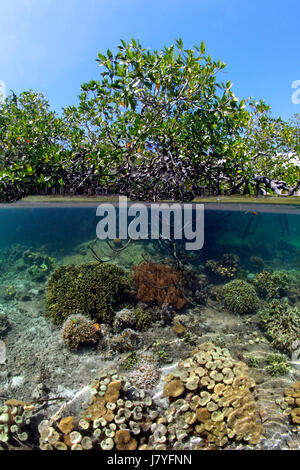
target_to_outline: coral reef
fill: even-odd
[[[125,361],[121,362],[121,368],[125,370],[129,370],[133,368],[139,363],[139,359],[135,351],[133,351],[129,353],[128,354],[124,360]]]
[[[136,329],[141,331],[145,331],[150,328],[153,323],[154,322],[159,318],[156,316],[154,311],[150,312],[139,308],[134,311],[134,312],[136,320]]]
[[[159,380],[160,376],[160,370],[159,363],[156,357],[151,353],[144,352],[138,355],[139,361],[136,367],[131,370],[127,375],[128,380],[136,387],[143,390],[150,390],[156,385]]]
[[[179,272],[168,266],[154,263],[142,262],[141,264],[132,267],[133,271],[133,283],[137,290],[137,296],[140,301],[148,303],[153,303],[155,302],[160,306],[167,304],[171,305],[177,309],[183,308],[186,303],[184,296],[184,276]]]
[[[11,446],[18,446],[19,442],[24,443],[29,439],[29,428],[31,423],[33,408],[35,406],[14,400],[10,400],[5,404],[0,407],[0,449],[7,449]]]
[[[46,280],[46,279],[55,268],[56,267],[56,263],[55,259],[51,257],[44,252],[42,247],[39,251],[33,251],[32,249],[23,246],[19,244],[13,244],[8,248],[4,250],[3,254],[7,263],[11,266],[17,271],[27,271],[33,281],[37,282],[41,282]]]
[[[121,333],[116,335],[106,334],[106,339],[105,337],[107,347],[111,350],[120,352],[121,353],[130,351],[134,351],[138,349],[142,346],[143,342],[143,338],[142,338],[141,334],[132,329],[128,328],[122,331]],[[101,329],[102,331],[102,326]]]
[[[72,265],[63,266],[54,271],[47,284],[46,299],[46,303],[48,315],[57,323],[61,323],[70,315],[80,313],[97,322],[112,323],[114,316],[114,309],[119,307],[131,300],[131,289],[130,280],[125,270],[110,263],[90,263],[76,266]]]
[[[167,304],[163,304],[160,310],[160,320],[163,326],[165,326],[171,323],[173,318],[175,314],[175,310],[174,309],[171,305]]]
[[[92,449],[107,450],[133,450],[142,448],[150,433],[153,420],[157,418],[158,413],[150,397],[146,395],[144,391],[136,389],[126,378],[113,371],[109,373],[103,373],[91,388],[92,396],[87,403],[83,403],[83,409],[79,420],[71,416],[59,418],[54,422],[45,419],[39,424],[40,440],[40,449],[45,450],[88,450]]]
[[[272,346],[282,352],[291,356],[293,351],[292,346],[293,342],[299,339],[300,335],[300,312],[297,307],[291,307],[287,301],[282,301],[275,299],[269,303],[266,308],[259,313],[262,327],[266,335],[271,341]]]
[[[285,390],[285,402],[287,403],[288,407],[286,411],[290,416],[292,423],[298,427],[295,430],[299,432],[300,430],[300,382],[295,382],[291,387]]]
[[[16,294],[16,292],[14,286],[10,285],[9,284],[6,288],[5,293],[5,299],[8,300],[13,300],[15,298]]]
[[[258,359],[256,356],[249,356],[247,359],[248,365],[252,368],[258,368],[260,363],[259,357]]]
[[[174,321],[174,325],[173,329],[174,331],[178,336],[182,336],[185,332],[186,329],[183,324],[178,321]]]
[[[223,285],[214,285],[210,288],[209,293],[210,298],[219,302],[224,299],[224,294]]]
[[[234,280],[226,284],[223,288],[224,302],[226,306],[232,313],[239,314],[244,314],[255,313],[259,306],[259,300],[256,293],[255,289],[252,285],[247,282],[243,280]]]
[[[93,343],[91,344],[97,343],[99,336],[99,331],[93,322],[84,316],[80,314],[76,315],[72,315],[66,319],[62,327],[62,338],[64,343],[69,349],[73,350],[77,350],[79,346]]]
[[[278,376],[287,374],[289,372],[290,368],[289,364],[287,363],[287,359],[285,355],[279,354],[271,354],[267,356],[266,360],[267,366],[266,365],[266,370],[270,375],[274,376]]]
[[[290,280],[288,274],[282,271],[275,271],[271,273],[265,270],[260,273],[256,275],[255,286],[257,290],[261,297],[268,299],[277,298],[286,295],[290,286]]]
[[[136,325],[136,316],[134,310],[126,308],[124,308],[115,314],[115,320],[114,318],[113,328],[116,333],[119,333],[125,329],[129,328],[134,329]]]
[[[6,362],[7,357],[6,356],[6,345],[5,341],[0,339],[0,365],[5,364]]]
[[[257,417],[255,402],[251,391],[255,385],[254,381],[249,378],[247,373],[248,369],[246,363],[234,361],[231,357],[227,349],[217,347],[210,343],[204,343],[187,358],[179,362],[178,372],[165,377],[164,395],[170,399],[170,405],[158,422],[150,428],[153,432],[148,443],[155,449],[164,445],[164,449],[179,449],[191,448],[189,443],[193,436],[198,436],[205,439],[210,446],[223,447],[233,441],[245,441],[253,445],[259,443],[262,427]],[[198,443],[195,448],[200,448]]]
[[[13,244],[5,249],[3,252],[3,257],[9,265],[11,265],[22,260],[21,264],[25,265],[22,259],[24,251],[24,246],[21,245],[16,243],[17,244]]]
[[[240,260],[238,256],[234,254],[229,253],[223,255],[221,261],[217,261],[213,259],[207,261],[205,265],[205,270],[208,275],[214,280],[220,280],[234,277],[238,271],[238,267]]]
[[[205,273],[197,274],[195,271],[189,270],[186,276],[186,283],[185,285],[188,298],[192,299],[194,303],[200,304],[201,305],[205,305],[207,301],[208,295],[208,288],[209,284],[208,277]]]
[[[158,320],[161,313],[164,308],[166,309],[169,306],[163,306],[159,311],[157,307],[155,308],[150,308],[146,306],[146,308],[141,308],[131,309],[125,308],[120,311],[116,313],[113,325],[113,329],[116,333],[120,333],[126,329],[134,329],[140,331],[145,331],[149,329],[154,322]]]
[[[28,268],[27,270],[33,280],[37,282],[43,282],[56,267],[56,263],[55,259],[41,252],[34,252],[30,250],[26,250],[23,254],[22,259],[24,263]]]

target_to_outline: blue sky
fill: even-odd
[[[226,74],[223,78],[234,82],[233,92],[240,98],[253,97],[264,100],[271,105],[275,116],[280,115],[286,119],[300,112],[300,105],[292,104],[292,82],[300,79],[300,0],[105,0],[0,0],[0,80],[5,80],[7,91],[12,89],[17,93],[30,89],[44,93],[53,108],[58,111],[69,104],[76,104],[81,83],[99,78],[100,70],[95,61],[98,52],[105,53],[107,49],[116,50],[120,38],[127,41],[133,37],[140,40],[144,47],[159,49],[174,42],[176,38],[182,38],[187,49],[204,40],[207,52],[216,60],[227,62]]]

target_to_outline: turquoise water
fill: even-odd
[[[118,367],[133,353],[138,356],[146,353],[152,356],[157,378],[145,386],[154,396],[159,393],[159,377],[206,342],[227,349],[234,360],[246,363],[250,377],[257,382],[254,394],[258,419],[262,427],[261,439],[251,445],[255,448],[285,448],[298,446],[299,430],[283,404],[285,389],[300,379],[299,357],[300,336],[300,209],[295,206],[283,206],[243,204],[204,204],[204,243],[201,250],[186,250],[187,238],[175,239],[172,228],[170,240],[152,240],[146,236],[141,240],[119,240],[118,235],[108,243],[97,239],[96,230],[99,219],[96,204],[21,204],[0,205],[0,406],[7,398],[30,401],[45,399],[45,418],[51,416],[57,409],[51,401],[61,395],[70,400],[82,387],[90,384],[99,370]],[[84,302],[90,295],[83,281],[89,266],[120,266],[132,291],[127,298],[112,286],[113,294],[110,301],[109,278],[105,287],[104,302],[111,302],[112,308],[107,318],[98,308],[97,290],[102,281],[101,269],[91,289],[91,295],[95,295],[93,307],[86,307]],[[72,315],[76,316],[83,315],[99,333],[89,341],[76,344],[67,342],[63,334],[63,324]],[[47,298],[51,285],[63,268],[78,273],[65,284],[65,296],[60,297],[66,309],[58,322],[52,311],[59,312],[58,297]],[[209,433],[207,437],[213,447],[247,448],[247,441],[230,439],[227,444],[216,444]],[[267,318],[261,312],[270,312],[271,305],[274,311],[280,309],[282,317]],[[234,281],[248,292],[230,291],[228,285]],[[268,357],[273,354],[278,355],[274,365]],[[145,267],[140,281],[138,275],[140,266]],[[207,442],[199,430],[200,442]],[[150,234],[152,228],[149,223],[145,233]],[[192,227],[196,229],[195,212]],[[138,323],[136,318],[143,318],[143,323]],[[260,418],[263,409],[267,417]],[[122,374],[130,373],[121,367]],[[117,228],[119,223],[119,214],[117,209]],[[186,448],[197,448],[188,443]],[[168,444],[167,449],[172,449],[173,444]]]
[[[261,256],[266,260],[279,268],[284,264],[289,267],[299,267],[298,250],[300,250],[300,209],[293,207],[273,209],[268,206],[243,205],[241,210],[226,210],[223,205],[222,209],[210,209],[210,205],[206,205],[205,210],[204,233],[204,245],[200,255],[202,259],[221,256],[223,250],[231,250],[237,254],[246,262],[250,255]],[[2,208],[0,204],[0,248],[4,249],[15,243],[38,249],[46,244],[50,252],[61,252],[68,253],[74,251],[79,244],[96,238],[96,229],[99,219],[96,215],[97,206],[88,205],[84,207],[67,207],[61,206],[35,207],[31,205],[25,208],[13,206]]]

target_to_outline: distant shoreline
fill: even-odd
[[[191,202],[170,201],[170,200],[154,202],[150,201],[132,201],[128,199],[129,204],[140,202],[148,206],[156,203],[160,204],[165,203],[190,204],[192,203],[205,205],[205,210],[211,210],[257,212],[262,212],[291,213],[300,214],[300,197],[259,197],[261,198],[238,196],[214,196],[210,197],[197,197]],[[15,202],[6,202],[0,203],[0,209],[29,208],[53,208],[57,207],[74,208],[95,207],[102,203],[109,203],[117,206],[120,197],[116,195],[90,196],[50,196],[30,196]]]

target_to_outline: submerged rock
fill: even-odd
[[[6,345],[4,341],[0,340],[0,364],[5,364],[6,360]]]

